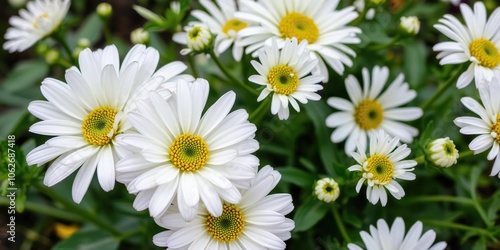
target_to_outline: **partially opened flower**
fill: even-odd
[[[377,222],[377,226],[370,225],[370,233],[363,231],[360,232],[361,237],[366,248],[363,248],[350,242],[347,247],[351,250],[361,250],[365,249],[370,250],[444,250],[447,246],[446,242],[439,242],[435,244],[436,234],[434,230],[428,230],[422,235],[423,226],[422,222],[418,221],[411,227],[405,237],[405,225],[404,221],[401,217],[397,217],[389,230],[387,222],[383,219],[379,219]]]
[[[241,4],[245,8],[235,14],[236,18],[261,25],[249,26],[238,33],[242,38],[237,42],[237,46],[244,46],[247,54],[256,51],[265,45],[269,45],[272,38],[276,39],[280,48],[284,46],[286,39],[296,38],[300,44],[305,39],[308,43],[307,48],[312,57],[319,59],[315,70],[325,77],[324,82],[328,82],[328,71],[326,64],[339,74],[343,74],[345,66],[352,67],[352,61],[349,56],[355,57],[356,53],[345,44],[358,44],[361,40],[355,36],[362,31],[357,27],[345,26],[359,16],[352,6],[336,11],[339,1],[333,0],[316,0],[314,3],[302,0],[283,0],[263,1],[241,0]]]
[[[500,84],[495,76],[493,83],[490,84],[479,86],[480,100],[481,98],[482,105],[475,100],[469,97],[465,97],[461,99],[462,103],[470,110],[479,116],[481,118],[467,116],[459,117],[454,120],[454,123],[461,128],[460,133],[468,135],[479,135],[469,144],[469,148],[474,151],[474,154],[481,153],[490,149],[486,159],[491,160],[495,160],[490,176],[498,175],[500,179],[500,98],[498,98],[500,94]]]
[[[242,109],[230,112],[236,97],[234,92],[228,92],[224,95],[202,115],[209,93],[209,83],[202,78],[193,82],[177,81],[175,90],[167,100],[156,93],[150,93],[150,100],[137,102],[138,110],[129,114],[129,121],[140,134],[129,133],[121,135],[117,140],[124,144],[137,148],[135,153],[125,157],[117,164],[117,180],[126,184],[129,192],[138,194],[133,206],[140,211],[148,208],[151,216],[156,217],[165,212],[173,201],[177,204],[183,218],[189,221],[196,217],[200,201],[214,217],[223,214],[223,200],[233,204],[240,202],[241,195],[237,188],[247,186],[255,175],[259,161],[253,154],[259,147],[258,142],[254,139],[256,126],[248,121],[248,113]]]
[[[440,59],[440,65],[453,64],[460,64],[470,62],[468,69],[461,74],[457,82],[457,88],[465,88],[474,78],[477,88],[481,82],[491,82],[492,78],[495,73],[500,73],[500,27],[497,22],[500,18],[500,8],[496,8],[492,15],[487,19],[486,9],[483,2],[477,1],[474,5],[474,12],[467,4],[461,4],[460,9],[465,21],[465,26],[455,17],[448,13],[433,26],[453,41],[437,43],[433,48],[434,51],[438,51],[437,59]]]
[[[329,203],[335,201],[339,197],[340,193],[339,185],[338,184],[335,180],[331,178],[326,177],[317,181],[314,187],[314,193],[318,199],[326,203]]]
[[[185,27],[185,32],[179,32],[173,35],[173,40],[178,43],[187,45],[188,48],[182,49],[180,53],[183,55],[186,55],[192,52],[197,53],[208,53],[212,49],[214,36],[211,32],[208,27],[203,24],[193,24]]]
[[[265,166],[259,172],[248,189],[242,190],[242,198],[240,202],[232,204],[224,202],[222,215],[216,217],[210,214],[205,207],[200,206],[194,219],[189,222],[184,221],[181,214],[175,210],[169,211],[160,217],[156,218],[156,222],[161,226],[171,230],[162,232],[154,236],[153,241],[157,246],[169,247],[167,249],[208,249],[212,250],[235,249],[285,249],[285,241],[291,237],[290,231],[294,228],[294,222],[284,216],[294,210],[290,194],[268,194],[278,183],[282,176],[270,166]]]
[[[399,74],[387,88],[384,92],[383,90],[389,77],[389,69],[385,67],[374,66],[371,75],[367,68],[362,69],[363,81],[362,87],[354,76],[350,75],[345,79],[345,85],[351,102],[344,99],[336,97],[330,97],[326,102],[331,106],[341,111],[336,112],[328,116],[326,120],[326,125],[335,129],[331,135],[331,141],[335,143],[341,142],[347,139],[345,146],[345,152],[349,154],[354,151],[357,142],[361,148],[366,148],[366,143],[368,135],[376,132],[382,130],[394,137],[399,137],[404,143],[411,143],[413,139],[418,133],[417,129],[401,122],[402,121],[411,121],[420,118],[423,114],[422,110],[417,107],[398,107],[412,101],[416,96],[416,91],[409,89],[409,84],[404,81],[404,74]]]
[[[127,153],[124,149],[116,144],[115,137],[128,130],[130,126],[126,120],[127,113],[135,107],[135,100],[140,99],[142,93],[154,89],[167,80],[176,76],[187,68],[180,61],[169,64],[160,69],[154,74],[159,58],[159,54],[157,50],[140,45],[131,48],[120,67],[118,51],[115,46],[108,46],[102,50],[93,52],[88,49],[81,52],[79,58],[80,69],[73,67],[67,70],[65,75],[66,83],[53,78],[47,78],[42,82],[41,91],[47,101],[32,101],[27,109],[42,121],[36,123],[30,127],[30,132],[54,137],[27,154],[27,161],[29,165],[41,165],[53,161],[45,174],[44,185],[51,186],[57,184],[79,168],[73,184],[72,194],[74,201],[78,203],[82,200],[96,171],[100,185],[106,191],[113,189],[115,181],[115,164],[121,156]]]
[[[296,38],[286,40],[283,49],[279,50],[276,42],[273,38],[271,45],[266,47],[259,52],[260,63],[256,61],[250,61],[259,74],[250,76],[249,81],[265,86],[257,100],[259,102],[265,99],[269,94],[273,93],[272,97],[271,114],[278,114],[279,119],[283,120],[289,118],[289,103],[297,112],[301,111],[297,101],[305,104],[310,100],[318,101],[321,97],[316,92],[324,88],[320,83],[324,76],[320,75],[311,75],[311,71],[317,64],[317,60],[311,59],[306,48],[308,42],[302,41],[299,45]]]
[[[458,150],[457,150],[453,141],[447,137],[445,138],[440,138],[436,139],[429,143],[427,150],[428,157],[436,166],[445,167],[449,167],[457,163],[457,160],[459,156]]]
[[[359,192],[364,182],[368,184],[366,194],[367,198],[370,203],[375,204],[380,200],[382,206],[385,206],[387,202],[387,196],[386,189],[397,199],[401,199],[405,194],[403,188],[395,179],[410,180],[415,180],[415,174],[411,172],[418,163],[413,160],[403,160],[410,155],[411,151],[406,144],[399,146],[399,138],[391,138],[381,130],[378,133],[370,135],[370,144],[368,156],[364,150],[358,147],[358,151],[351,154],[356,161],[358,163],[348,168],[349,171],[360,171],[362,175],[356,186],[356,192]]]
[[[13,16],[8,20],[12,27],[8,28],[4,37],[7,41],[3,44],[3,48],[11,53],[15,51],[21,52],[29,48],[38,41],[53,33],[57,29],[69,10],[70,2],[69,0],[35,0],[27,3],[27,9],[22,9],[18,12],[20,16]]]
[[[234,13],[238,10],[235,0],[217,0],[216,4],[210,0],[201,0],[200,3],[209,13],[199,10],[194,10],[190,13],[201,22],[208,26],[208,27],[215,36],[215,51],[217,55],[223,53],[232,45],[232,55],[236,61],[240,61],[243,53],[243,47],[234,45],[234,43],[238,38],[238,32],[249,25],[249,23],[238,19],[234,17]]]

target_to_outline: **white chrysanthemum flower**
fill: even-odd
[[[413,160],[402,160],[410,155],[411,151],[406,144],[399,146],[399,138],[392,138],[381,130],[376,134],[371,134],[370,139],[369,156],[366,155],[364,149],[358,147],[358,151],[351,154],[358,164],[352,166],[347,169],[350,171],[358,171],[362,172],[362,176],[356,186],[356,192],[359,193],[362,185],[366,180],[368,185],[366,194],[368,199],[372,204],[376,204],[380,200],[382,206],[386,206],[387,200],[386,188],[396,199],[401,199],[405,194],[403,189],[396,179],[411,180],[415,180],[415,174],[411,172],[418,163]]]
[[[341,98],[331,97],[327,100],[328,104],[341,111],[329,115],[326,120],[326,126],[336,128],[331,135],[331,141],[335,143],[343,141],[347,138],[345,146],[345,152],[349,154],[354,151],[357,142],[362,148],[366,148],[366,141],[369,134],[378,130],[382,130],[394,137],[399,137],[404,143],[411,143],[413,139],[418,133],[417,129],[408,125],[404,124],[398,121],[411,121],[420,118],[423,113],[421,109],[417,107],[398,107],[412,101],[416,96],[416,92],[409,89],[409,84],[405,82],[403,74],[399,74],[383,93],[381,93],[389,76],[389,68],[374,66],[370,80],[370,72],[364,67],[362,71],[363,79],[363,90],[358,81],[354,76],[350,75],[345,79],[345,85],[351,102]]]
[[[203,206],[198,209],[194,220],[186,222],[178,211],[172,210],[154,220],[161,226],[171,230],[162,232],[154,236],[153,241],[157,246],[168,247],[168,249],[209,249],[213,250],[224,249],[285,249],[285,241],[291,237],[290,231],[294,229],[294,221],[284,217],[293,210],[292,197],[288,194],[268,194],[279,182],[281,175],[270,166],[265,166],[259,172],[248,189],[242,191],[242,200],[236,204],[224,203],[222,214],[217,217],[213,216]]]
[[[339,197],[340,191],[338,183],[335,180],[331,178],[322,178],[316,182],[314,189],[314,192],[317,198],[322,201],[328,203],[335,201]]]
[[[402,30],[411,35],[415,35],[419,32],[420,28],[420,22],[417,16],[404,16],[400,18],[400,26]]]
[[[115,181],[115,162],[127,152],[116,144],[115,136],[128,130],[130,126],[126,120],[127,112],[135,107],[134,100],[141,98],[141,94],[157,87],[163,82],[179,74],[187,68],[182,62],[175,62],[167,65],[160,69],[153,75],[159,59],[159,54],[157,50],[141,45],[137,45],[130,50],[120,66],[118,52],[115,46],[108,46],[102,50],[93,52],[87,49],[80,53],[79,59],[80,69],[73,67],[67,70],[65,77],[67,83],[51,78],[47,78],[42,82],[41,91],[47,101],[32,101],[27,109],[42,121],[36,123],[30,127],[30,132],[55,137],[50,139],[44,144],[32,150],[27,156],[28,165],[42,165],[53,160],[45,175],[44,184],[51,187],[64,179],[80,167],[73,183],[72,195],[75,202],[79,203],[86,192],[96,170],[100,185],[106,191],[113,189]]]
[[[453,141],[448,138],[441,138],[434,140],[430,143],[428,147],[429,155],[430,160],[436,165],[442,167],[449,167],[457,163],[457,160],[459,156],[458,150],[457,150]]]
[[[436,238],[436,234],[434,230],[428,230],[422,235],[423,226],[422,222],[418,221],[412,226],[405,237],[405,225],[404,221],[401,217],[397,217],[392,225],[390,229],[386,221],[382,219],[377,220],[377,227],[370,225],[370,233],[361,230],[360,235],[367,250],[373,250],[444,250],[447,245],[444,241],[433,244]],[[347,246],[349,250],[363,250],[363,248],[350,242]]]
[[[189,48],[182,49],[180,53],[183,55],[186,55],[192,52],[199,53],[205,52],[212,45],[213,39],[213,35],[210,30],[206,25],[202,24],[193,24],[195,25],[185,26],[185,32],[179,32],[173,35],[173,40],[180,44],[185,44]]]
[[[442,42],[437,44],[433,47],[433,51],[440,51],[436,58],[440,60],[440,65],[451,64],[459,64],[471,62],[467,70],[461,74],[457,82],[457,88],[465,88],[474,78],[477,88],[481,82],[491,82],[492,78],[495,73],[500,73],[500,35],[498,21],[500,18],[500,7],[495,10],[488,20],[485,7],[483,2],[479,1],[474,4],[474,12],[467,4],[461,4],[460,9],[466,23],[466,27],[454,16],[447,14],[433,26],[453,41]]]
[[[218,55],[224,52],[233,44],[232,55],[236,61],[240,61],[243,53],[243,47],[234,45],[234,43],[238,38],[238,32],[250,24],[234,17],[234,14],[237,10],[236,1],[232,0],[217,0],[217,5],[210,0],[201,0],[200,3],[209,13],[199,10],[194,10],[190,13],[201,22],[208,26],[208,27],[215,36],[215,53]]]
[[[3,45],[3,48],[11,53],[15,51],[21,52],[27,49],[40,40],[54,32],[58,27],[68,12],[70,4],[70,0],[35,0],[27,3],[27,8],[19,10],[19,16],[12,16],[9,20],[9,22],[12,26],[7,31],[4,37],[6,41]]]
[[[308,42],[304,41],[297,45],[297,39],[286,39],[283,49],[279,50],[276,42],[273,38],[271,45],[266,47],[259,52],[260,63],[256,61],[250,61],[259,75],[253,75],[249,77],[249,81],[265,86],[257,100],[259,102],[265,99],[271,93],[273,93],[272,99],[271,112],[273,115],[278,114],[279,119],[284,120],[289,118],[289,103],[297,112],[301,112],[297,101],[305,104],[310,100],[317,101],[322,97],[316,92],[322,89],[321,81],[325,77],[320,75],[310,75],[311,71],[317,64],[317,60],[310,58],[309,52],[306,48]]]
[[[129,121],[140,134],[123,134],[116,139],[122,143],[136,147],[137,153],[124,157],[117,165],[117,180],[126,184],[129,192],[138,194],[133,206],[138,210],[149,208],[151,216],[156,217],[165,212],[175,198],[184,219],[189,221],[195,217],[201,200],[211,214],[219,217],[223,211],[222,199],[232,204],[239,203],[241,196],[237,188],[247,186],[255,175],[260,160],[251,154],[259,148],[258,142],[254,139],[256,127],[248,121],[248,113],[241,109],[229,113],[235,101],[235,93],[231,91],[224,95],[202,115],[209,92],[209,83],[203,79],[199,79],[194,82],[178,81],[175,91],[167,101],[155,93],[151,93],[149,101],[138,102],[138,111],[129,113]]]
[[[487,156],[488,160],[495,160],[490,176],[496,175],[500,178],[500,110],[500,100],[499,96],[500,90],[500,84],[495,76],[493,83],[479,86],[480,98],[483,106],[473,99],[469,97],[465,97],[461,99],[463,105],[476,114],[481,118],[467,116],[463,117],[459,117],[454,120],[454,123],[461,128],[460,133],[468,135],[479,135],[469,145],[470,150],[473,150],[475,154],[483,152],[491,148],[491,149]]]
[[[266,1],[240,0],[245,9],[235,14],[237,18],[248,22],[257,23],[261,25],[248,27],[238,32],[242,38],[236,44],[240,46],[249,46],[245,49],[245,53],[251,53],[270,43],[271,38],[277,39],[279,48],[283,47],[286,38],[296,38],[300,43],[305,39],[308,43],[307,48],[310,52],[311,57],[319,59],[315,70],[325,77],[324,82],[328,82],[328,73],[326,63],[339,74],[343,74],[345,66],[352,67],[352,61],[347,55],[355,57],[355,52],[344,44],[357,44],[361,40],[355,36],[362,31],[357,27],[345,26],[359,15],[352,5],[339,11],[335,10],[339,2],[335,0],[316,0],[313,5],[309,1],[297,0],[282,0]]]

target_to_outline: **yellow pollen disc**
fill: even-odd
[[[283,17],[280,22],[278,27],[281,34],[283,38],[291,38],[295,37],[300,42],[303,40],[307,40],[309,44],[316,42],[319,36],[319,30],[313,19],[303,14],[295,12],[291,12]]]
[[[496,123],[492,126],[491,131],[495,133],[496,133],[496,139],[495,137],[496,142],[500,144],[500,114],[497,115]]]
[[[201,28],[196,26],[197,27],[193,27],[188,33],[188,38],[192,40],[196,40],[201,34]]]
[[[389,160],[387,156],[384,156],[376,154],[368,158],[366,167],[365,171],[372,174],[371,180],[376,181],[377,184],[382,185],[389,183],[392,178],[394,174],[394,168],[393,163]]]
[[[288,95],[294,93],[298,86],[299,80],[297,72],[292,67],[285,65],[279,65],[272,67],[267,76],[267,80],[272,87],[275,92],[279,94]]]
[[[383,120],[384,116],[383,117],[384,111],[381,105],[377,101],[369,99],[364,99],[366,100],[361,101],[355,109],[354,114],[355,121],[362,129],[367,130],[378,128]]]
[[[110,133],[113,129],[114,122],[117,112],[114,108],[103,106],[93,110],[84,118],[82,128],[82,133],[85,140],[92,145],[101,146],[108,144],[113,138],[116,134],[115,130],[110,136]]]
[[[206,228],[209,234],[215,239],[221,242],[230,242],[238,238],[243,231],[245,224],[244,216],[243,215],[239,208],[234,205],[230,204],[223,204],[223,212],[221,216],[215,217],[209,214],[207,215],[206,224]]]
[[[332,194],[334,193],[333,191],[335,190],[334,186],[329,183],[325,183],[322,188],[324,193],[328,194]]]
[[[497,67],[500,62],[500,54],[498,49],[494,43],[488,40],[483,38],[479,38],[472,41],[469,46],[470,54],[478,60],[480,65],[485,67],[492,68]]]
[[[225,34],[229,34],[227,33],[232,30],[236,32],[237,32],[244,28],[248,26],[249,25],[245,22],[237,19],[230,19],[229,18],[222,28],[222,30]]]
[[[41,21],[43,21],[43,19],[45,19],[49,17],[48,12],[47,14],[46,12],[36,17],[34,21],[33,26],[34,29],[38,29],[38,27]]]
[[[178,168],[184,171],[194,171],[198,170],[204,166],[207,160],[209,155],[208,146],[204,140],[199,136],[188,134],[182,134],[176,138],[169,148],[169,154],[171,162]]]

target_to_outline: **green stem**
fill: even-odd
[[[412,197],[407,199],[407,202],[413,203],[440,202],[446,202],[462,204],[467,205],[473,205],[474,202],[471,199],[463,197],[459,197],[442,195],[438,195],[434,196],[422,196]]]
[[[32,202],[30,201],[26,201],[25,206],[26,210],[32,211],[41,214],[47,215],[56,218],[71,221],[82,222],[85,220],[79,216],[75,214],[61,209],[46,205]],[[8,206],[10,201],[5,197],[0,197],[0,206]]]
[[[51,198],[55,201],[59,202],[65,206],[68,210],[72,211],[101,228],[109,232],[115,236],[120,236],[120,234],[112,225],[107,223],[94,214],[89,211],[82,208],[71,201],[69,201],[49,188],[39,183],[33,184],[38,190]]]
[[[456,70],[452,75],[444,84],[440,85],[436,92],[435,91],[434,95],[421,105],[421,109],[425,111],[425,110],[433,104],[449,87],[455,83],[458,78],[458,77],[463,71],[464,65],[466,64],[464,64]]]
[[[193,59],[193,55],[189,54],[187,57],[187,61],[191,69],[192,73],[192,75],[195,79],[199,77],[199,75],[195,64]]]
[[[378,50],[385,49],[389,47],[390,47],[395,44],[399,41],[401,37],[398,35],[396,35],[390,42],[383,44],[376,44],[368,47],[367,49],[375,51]]]
[[[69,59],[69,61],[75,65],[77,64],[76,59],[73,57],[72,52],[64,36],[64,33],[61,31],[59,30],[54,33],[53,33],[52,37],[63,47],[63,49],[66,53]]]
[[[425,162],[425,155],[420,155],[422,156],[419,156],[413,159],[414,160],[418,163],[416,164],[421,164]]]
[[[267,109],[269,109],[269,104],[271,100],[270,96],[269,98],[265,98],[256,109],[251,112],[249,116],[249,121],[250,121],[255,124],[258,124],[266,112]]]
[[[351,240],[343,222],[335,205],[332,206],[332,211],[334,218],[335,221],[340,232],[342,236],[346,242],[352,242],[352,240]]]
[[[486,224],[489,229],[492,225],[488,218],[486,213],[476,197],[473,197],[473,205],[476,210],[485,224]]]
[[[457,159],[467,158],[465,157],[473,156],[474,154],[474,152],[470,150],[466,150],[468,151],[462,152],[459,153],[459,158]]]
[[[232,75],[222,63],[219,59],[215,54],[213,50],[210,50],[209,54],[214,61],[222,72],[229,78],[229,80],[234,82],[235,83],[236,83],[242,87],[249,92],[257,96],[259,95],[259,92],[255,89],[252,88],[248,85],[238,79]]]
[[[491,232],[485,229],[456,223],[437,220],[422,220],[422,223],[429,225],[431,225],[450,228],[467,231],[472,231],[477,233],[488,237],[492,239],[493,242],[498,242],[498,239],[495,238],[491,233]]]
[[[113,40],[111,32],[108,23],[109,25],[108,19],[104,20],[101,17],[103,29],[103,33],[105,38],[105,40],[107,44],[113,44]]]

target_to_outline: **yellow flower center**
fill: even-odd
[[[361,101],[355,109],[354,113],[354,117],[356,122],[362,129],[367,130],[378,128],[383,120],[384,116],[383,117],[384,111],[381,105],[377,101],[369,99],[364,99],[366,100]]]
[[[498,114],[496,119],[496,123],[493,125],[491,129],[492,133],[496,133],[495,134],[493,134],[496,138],[495,137],[496,142],[500,144],[500,114]],[[495,135],[496,134],[496,137]]]
[[[279,65],[272,67],[267,76],[267,80],[272,87],[275,92],[279,94],[288,95],[295,92],[298,86],[299,81],[298,74],[292,67],[285,65]]]
[[[33,23],[33,27],[34,29],[38,29],[39,26],[41,22],[42,22],[49,17],[48,13],[45,12],[40,15],[36,17]]]
[[[319,36],[319,30],[313,19],[303,14],[295,12],[291,12],[283,17],[280,22],[278,27],[280,32],[284,38],[291,38],[295,37],[300,42],[303,40],[307,40],[309,44],[316,42]]]
[[[495,44],[488,40],[483,38],[479,38],[472,41],[469,46],[470,54],[478,60],[480,65],[485,67],[492,68],[497,67],[500,62],[500,54],[498,49]]]
[[[196,26],[192,28],[188,33],[188,38],[192,40],[197,40],[197,37],[198,39],[200,35],[201,37],[202,29],[200,26]]]
[[[325,183],[322,188],[324,193],[327,194],[334,194],[335,186],[330,183]]]
[[[244,28],[248,26],[249,25],[245,22],[237,19],[229,19],[227,21],[222,28],[222,31],[226,34],[227,34],[232,30],[235,32],[237,32]]]
[[[208,233],[215,239],[221,242],[230,242],[238,238],[243,231],[245,224],[244,216],[243,215],[239,208],[234,205],[230,204],[223,204],[223,212],[221,216],[215,217],[209,214],[207,215],[206,226]]]
[[[194,171],[198,170],[204,166],[207,160],[209,155],[208,146],[204,140],[199,136],[188,134],[182,134],[176,138],[169,148],[169,154],[171,162],[178,168],[184,171]]]
[[[84,118],[82,128],[82,133],[85,140],[92,145],[101,146],[108,144],[113,138],[117,132],[113,128],[114,123],[117,112],[114,108],[103,106],[93,110]]]
[[[387,156],[384,156],[376,154],[368,158],[366,167],[364,169],[368,175],[369,179],[373,180],[376,184],[383,185],[389,183],[393,177],[394,173],[394,168],[393,163],[389,160]]]

